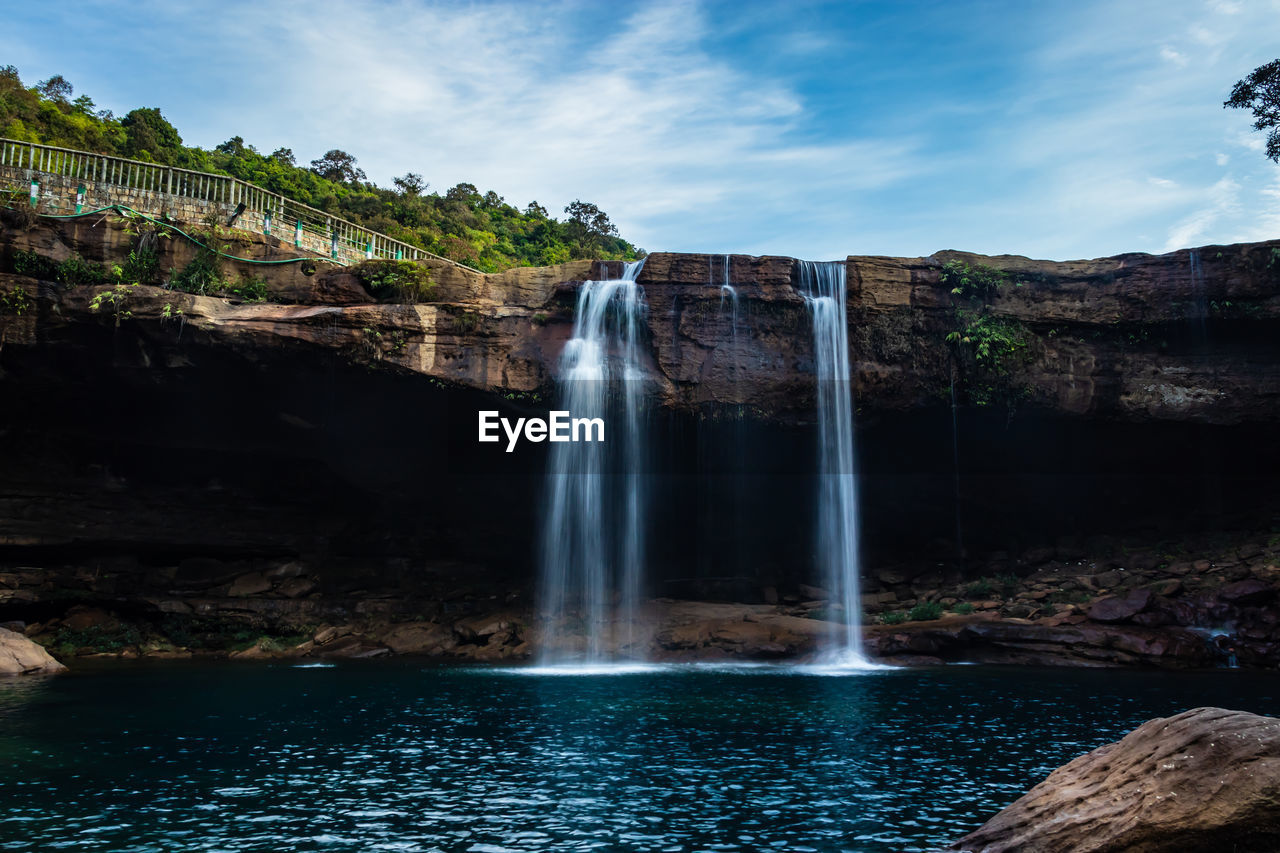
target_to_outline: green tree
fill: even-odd
[[[182,140],[176,128],[165,119],[158,108],[139,108],[131,111],[122,119],[121,125],[125,132],[125,140],[122,153],[126,156],[142,159],[149,159],[168,164],[174,164],[182,146]]]
[[[1266,140],[1266,157],[1280,164],[1280,58],[1257,68],[1233,86],[1230,98],[1224,102],[1224,108],[1246,108],[1251,110],[1255,118],[1254,129],[1258,131],[1269,131]]]
[[[315,173],[329,181],[351,184],[366,181],[366,175],[357,165],[357,160],[353,155],[338,149],[331,149],[322,157],[311,161],[311,168]]]

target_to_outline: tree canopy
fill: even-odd
[[[1233,87],[1230,98],[1223,103],[1226,108],[1249,108],[1255,117],[1254,130],[1269,131],[1266,140],[1266,157],[1280,164],[1280,58],[1257,68]]]
[[[590,202],[575,201],[566,208],[566,222],[550,217],[545,207],[532,200],[522,211],[493,191],[481,192],[473,183],[459,183],[441,193],[432,191],[423,173],[408,171],[386,189],[369,181],[353,154],[334,148],[305,166],[299,165],[292,149],[283,147],[264,155],[238,135],[210,150],[185,145],[178,130],[154,107],[133,109],[119,120],[109,110],[98,110],[86,94],[73,99],[73,85],[59,74],[34,86],[25,86],[13,65],[0,67],[0,136],[230,175],[392,237],[489,272],[517,266],[548,265],[579,258],[636,259],[644,252],[622,238],[606,213]]]

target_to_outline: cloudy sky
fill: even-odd
[[[465,180],[521,206],[535,199],[555,212],[577,197],[600,204],[629,239],[650,250],[773,253],[820,259],[855,254],[926,255],[943,247],[1061,259],[1280,237],[1280,168],[1266,159],[1246,113],[1221,107],[1236,79],[1280,54],[1280,0],[869,1],[703,2],[312,0],[305,2],[77,2],[66,0],[9,9],[0,36],[0,64],[15,64],[29,83],[58,73],[118,115],[136,106],[158,106],[189,143],[210,147],[238,134],[264,152],[286,145],[307,161],[334,147],[352,152],[377,184],[417,170],[439,191]]]

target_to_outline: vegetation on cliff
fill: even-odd
[[[264,155],[238,135],[210,150],[185,145],[177,129],[155,108],[136,108],[119,119],[108,110],[99,110],[88,95],[74,96],[73,85],[58,75],[33,86],[25,86],[14,66],[0,67],[0,136],[234,176],[416,246],[490,272],[517,266],[550,265],[577,258],[636,259],[644,252],[622,238],[606,213],[590,202],[576,201],[565,207],[566,220],[557,220],[535,201],[520,210],[492,191],[482,193],[471,183],[460,183],[442,193],[430,192],[421,174],[411,172],[394,179],[391,189],[369,182],[352,155],[333,149],[307,166],[297,164],[293,151],[284,147]]]

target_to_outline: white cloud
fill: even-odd
[[[264,151],[287,145],[306,161],[335,146],[351,151],[379,184],[410,170],[421,172],[437,191],[466,180],[522,206],[534,198],[555,212],[577,197],[609,211],[624,235],[650,249],[769,252],[833,258],[848,252],[926,254],[944,246],[1062,258],[1161,248],[1181,241],[1237,239],[1276,226],[1275,174],[1244,114],[1220,106],[1232,82],[1268,58],[1276,4],[1159,0],[1025,5],[1022,35],[997,54],[968,49],[948,66],[925,44],[882,45],[913,21],[861,31],[822,27],[817,3],[782,25],[773,6],[747,3],[741,10],[687,0],[617,5],[582,0],[455,2],[416,0],[302,0],[272,4],[270,15],[247,0],[175,4],[140,0],[127,22],[107,3],[85,3],[76,11],[45,3],[31,27],[0,31],[0,48],[32,78],[64,72],[107,107],[160,106],[192,143],[213,146],[237,132]],[[990,24],[948,17],[947,39],[981,38]],[[878,58],[859,76],[846,63],[861,50]],[[725,50],[727,36],[747,38],[753,50]],[[953,83],[986,74],[966,90]],[[834,91],[840,112],[821,99]]]

